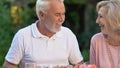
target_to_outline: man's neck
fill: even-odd
[[[56,33],[51,32],[42,25],[42,23],[38,22],[37,25],[37,27],[40,33],[50,38]]]

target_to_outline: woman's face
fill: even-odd
[[[106,13],[107,15],[105,7],[101,7],[98,12],[98,16],[96,20],[96,23],[99,24],[100,28],[101,28],[101,32],[104,34],[109,34],[110,29],[109,28],[109,24],[107,23],[109,23],[106,17]]]

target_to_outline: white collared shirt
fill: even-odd
[[[37,22],[29,26],[20,30],[16,33],[14,37],[10,48],[7,55],[6,54],[6,59],[7,61],[12,63],[15,64],[20,64],[20,66],[21,68],[25,68],[25,64],[28,63],[42,64],[51,65],[63,65],[61,64],[65,65],[69,65],[69,62],[73,64],[75,64],[83,60],[83,58],[79,49],[78,43],[76,37],[72,32],[72,31],[65,27],[61,27],[61,30],[55,34],[55,35],[50,38],[49,38],[46,36],[41,34],[38,30],[36,24]]]

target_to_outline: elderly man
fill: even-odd
[[[20,67],[21,68],[30,68],[25,66],[31,66],[29,67],[36,65],[37,67],[39,66],[46,65],[50,66],[49,65],[57,66],[55,65],[69,65],[69,63],[70,63],[76,66],[73,67],[78,67],[79,65],[77,64],[81,64],[83,62],[83,58],[79,49],[78,44],[76,37],[73,33],[72,31],[67,28],[62,26],[63,23],[65,19],[65,8],[63,0],[37,0],[36,5],[36,12],[39,20],[36,21],[36,22],[29,26],[25,28],[19,30],[14,37],[10,48],[6,56],[5,61],[3,65],[3,68],[18,68],[18,64]]]

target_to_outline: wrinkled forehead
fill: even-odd
[[[107,10],[106,6],[103,6],[99,8],[98,14],[101,14],[104,15],[102,14],[106,15],[107,14]]]

